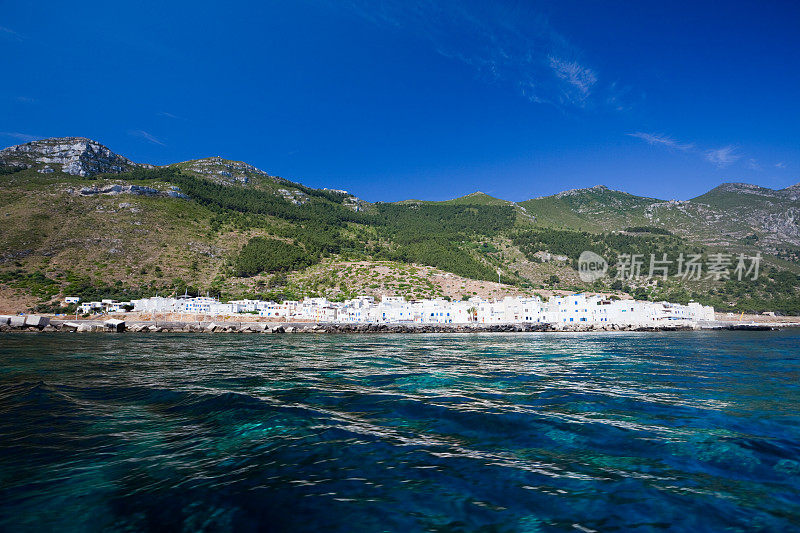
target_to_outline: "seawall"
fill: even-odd
[[[0,332],[60,332],[95,333],[99,332],[158,333],[164,332],[183,333],[230,333],[253,334],[316,333],[341,334],[366,333],[474,333],[497,332],[531,332],[656,331],[725,330],[769,330],[787,327],[800,327],[800,323],[750,324],[720,321],[689,324],[632,325],[583,323],[579,324],[533,323],[481,324],[476,323],[456,324],[430,324],[408,323],[393,324],[339,323],[219,321],[215,322],[157,321],[133,321],[61,320],[44,318],[44,320],[18,320],[0,324]]]

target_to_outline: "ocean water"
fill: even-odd
[[[287,335],[160,334],[138,335],[0,334],[0,530],[7,531],[441,531],[787,531],[800,529],[800,333],[790,331],[578,334]]]

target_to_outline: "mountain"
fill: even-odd
[[[591,188],[571,190],[519,203],[535,215],[539,224],[550,227],[586,231],[623,231],[629,227],[651,226],[667,230],[696,242],[712,246],[749,246],[758,238],[759,248],[769,253],[782,253],[800,245],[800,184],[779,191],[748,184],[725,183],[705,194],[687,201],[667,200],[636,196],[599,185]]]
[[[590,188],[569,190],[550,196],[536,198],[519,203],[530,212],[535,214],[538,223],[545,226],[566,228],[584,231],[616,230],[629,226],[644,224],[646,220],[644,213],[645,208],[658,200],[641,197],[610,189],[600,184]]]
[[[493,197],[480,191],[476,191],[467,195],[448,200],[440,201],[425,201],[413,199],[399,201],[394,203],[400,205],[438,205],[483,206],[496,206],[511,207],[514,209],[520,222],[532,222],[536,219],[527,211],[525,207],[518,203]]]
[[[598,185],[515,203],[477,192],[447,201],[366,202],[346,191],[311,188],[238,161],[217,156],[159,166],[133,162],[97,142],[79,136],[37,141],[0,150],[0,220],[0,309],[52,308],[60,295],[127,298],[158,292],[210,291],[228,297],[298,298],[310,295],[344,298],[362,293],[418,297],[523,294],[555,290],[596,290],[634,293],[639,297],[685,301],[691,298],[732,309],[800,311],[798,208],[800,185],[777,191],[744,184],[725,184],[689,201],[669,201],[637,196]],[[581,282],[574,267],[581,250],[593,250],[611,259],[621,253],[710,253],[716,250],[765,254],[765,280],[746,289],[721,282],[670,280],[660,283],[598,281],[590,286]],[[497,285],[498,270],[504,285]]]
[[[493,197],[485,193],[478,191],[465,195],[465,196],[445,201],[441,203],[456,205],[514,205],[514,203],[509,201]]]
[[[691,200],[692,203],[705,205],[719,213],[718,219],[724,227],[730,227],[733,223],[741,229],[738,234],[730,231],[732,235],[741,237],[743,232],[758,236],[763,246],[774,252],[785,249],[786,245],[800,246],[800,183],[784,189],[775,190],[743,183],[725,183],[700,196]]]
[[[723,183],[708,192],[693,199],[695,201],[722,208],[734,207],[751,203],[761,204],[776,201],[797,201],[800,190],[800,183],[784,189],[775,190],[755,185],[743,183]]]
[[[114,153],[106,147],[95,141],[80,137],[66,137],[34,141],[0,150],[0,164],[6,166],[16,166],[28,169],[34,169],[43,174],[60,171],[66,174],[84,177],[88,177],[103,173],[120,173],[128,171],[139,166],[124,157]]]

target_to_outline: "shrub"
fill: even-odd
[[[303,268],[314,263],[316,258],[307,253],[305,249],[296,244],[290,244],[283,241],[261,237],[254,237],[244,246],[234,261],[234,270],[237,276],[244,277],[250,277],[263,272],[280,272]]]

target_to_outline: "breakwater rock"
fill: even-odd
[[[38,316],[0,316],[0,331],[61,332],[93,333],[104,332],[159,333],[163,332],[184,333],[237,333],[250,334],[255,333],[268,334],[317,333],[338,334],[398,333],[418,334],[425,333],[511,333],[534,332],[650,331],[676,331],[697,329],[690,325],[670,325],[648,326],[609,324],[560,324],[538,323],[490,324],[365,324],[314,323],[220,322],[180,322],[146,321],[127,322],[120,320],[92,321],[87,320],[64,321]]]

